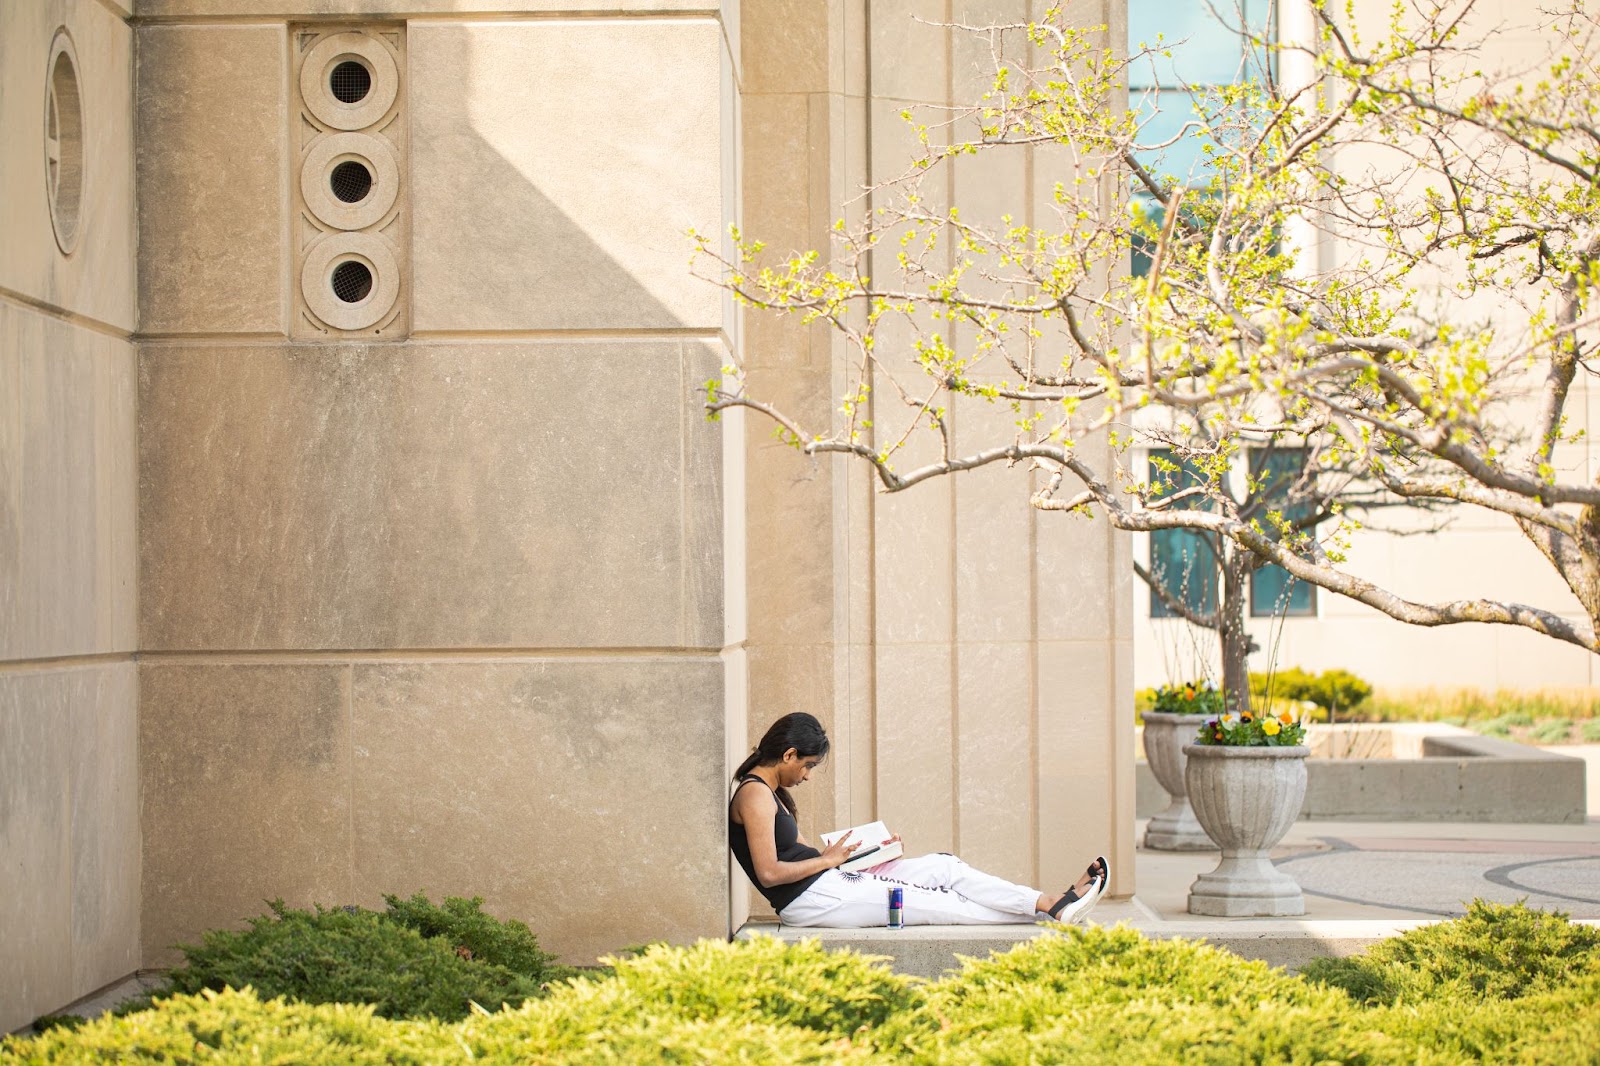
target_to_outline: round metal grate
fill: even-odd
[[[333,271],[331,280],[333,293],[342,302],[352,304],[361,302],[369,295],[373,286],[373,277],[369,268],[363,263],[351,260],[339,264]]]
[[[362,64],[353,60],[347,60],[334,67],[329,76],[329,88],[333,95],[340,101],[347,104],[354,104],[364,99],[372,88],[372,76],[370,71]]]
[[[363,163],[354,161],[345,161],[334,167],[329,177],[330,190],[339,201],[349,204],[361,203],[367,197],[373,184],[373,174]]]

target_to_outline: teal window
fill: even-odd
[[[1164,529],[1150,534],[1150,577],[1174,599],[1182,603],[1193,613],[1207,615],[1217,610],[1220,560],[1215,536],[1203,532],[1184,529]],[[1195,485],[1204,484],[1204,478],[1189,464],[1180,462],[1170,450],[1152,449],[1149,454],[1148,480],[1152,483],[1170,481],[1171,487],[1161,495],[1169,495]],[[1150,618],[1180,617],[1179,613],[1171,608],[1153,588],[1150,592]],[[1197,496],[1174,504],[1175,509],[1203,506],[1204,497]]]
[[[1299,448],[1266,448],[1250,450],[1249,465],[1252,484],[1256,487],[1250,498],[1255,504],[1251,513],[1262,522],[1263,528],[1274,528],[1266,517],[1274,512],[1289,522],[1303,522],[1314,514],[1312,503],[1294,498],[1294,490],[1305,469],[1307,451]],[[1252,573],[1250,587],[1250,611],[1253,616],[1314,616],[1316,612],[1315,586],[1298,580],[1277,564],[1265,564]]]
[[[1251,44],[1247,34],[1265,38],[1271,32],[1271,0],[1216,0],[1215,4],[1194,0],[1128,0],[1129,55],[1147,46],[1155,49],[1158,36],[1162,39],[1160,51],[1171,51],[1171,57],[1156,53],[1132,63],[1129,69],[1129,100],[1140,126],[1139,143],[1151,147],[1139,160],[1156,178],[1171,177],[1181,186],[1204,187],[1210,179],[1204,146],[1215,137],[1198,131],[1208,120],[1207,92],[1221,86],[1244,83],[1270,75],[1270,57]],[[1160,228],[1162,207],[1143,186],[1131,189],[1131,209]],[[1131,265],[1133,276],[1145,276],[1150,271],[1153,249],[1146,238],[1134,238]]]
[[[1220,584],[1221,549],[1216,537],[1205,532],[1183,529],[1154,530],[1150,535],[1150,575],[1172,599],[1182,603],[1192,614],[1208,615],[1216,611]],[[1297,499],[1295,490],[1309,456],[1303,448],[1252,448],[1247,455],[1252,488],[1244,503],[1244,515],[1257,518],[1265,529],[1276,528],[1266,517],[1274,513],[1291,522],[1302,522],[1313,514],[1311,503]],[[1255,617],[1288,616],[1316,616],[1316,587],[1298,580],[1277,564],[1264,564],[1252,572],[1249,584],[1250,614]],[[1171,483],[1160,495],[1168,495],[1205,482],[1194,466],[1182,462],[1168,449],[1150,449],[1147,478],[1152,483]],[[1180,617],[1154,588],[1150,590],[1149,613],[1151,618]],[[1175,509],[1205,507],[1205,497],[1197,496],[1174,504]]]

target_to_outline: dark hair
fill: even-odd
[[[829,752],[830,742],[820,722],[812,714],[795,711],[780,718],[772,724],[752,753],[737,769],[733,778],[736,785],[758,765],[770,765],[780,762],[787,751],[792,747],[800,758],[822,758]],[[786,788],[777,788],[776,796],[792,815],[796,813],[796,805]]]

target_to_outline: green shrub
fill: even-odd
[[[521,1066],[528,1063],[558,1063],[568,1066],[604,1065],[619,1066],[647,1063],[676,1063],[702,1065],[767,1063],[804,1066],[883,1061],[870,1047],[840,1039],[829,1040],[809,1031],[742,1017],[691,1020],[638,1013],[604,1029],[586,1029],[577,1024],[551,1029],[529,1019],[525,1032],[516,1026],[525,1020],[514,1014],[494,1032],[494,1040],[476,1040],[464,1033],[461,1042],[472,1050],[472,1062],[508,1066]],[[468,1061],[465,1053],[448,1060],[453,1063]]]
[[[917,981],[889,970],[881,958],[828,950],[813,939],[790,945],[769,936],[728,943],[706,940],[686,948],[655,944],[636,957],[603,959],[615,967],[613,974],[601,981],[579,980],[555,987],[538,1009],[558,1017],[573,1003],[582,1002],[590,1015],[607,995],[622,1013],[643,1002],[682,1018],[709,1020],[726,1015],[754,1017],[835,1037],[848,1037],[919,1007],[922,995]]]
[[[1582,740],[1587,743],[1591,743],[1600,742],[1600,720],[1592,720],[1581,723],[1580,734]]]
[[[1321,673],[1307,689],[1303,697],[1320,707],[1332,711],[1347,711],[1359,707],[1372,695],[1373,689],[1370,684],[1350,672],[1340,669],[1333,669]]]
[[[31,1039],[12,1038],[0,1043],[0,1062],[8,1066],[97,1063],[221,1066],[225,1064],[266,1063],[323,1064],[332,1066],[413,1066],[446,1061],[448,1030],[435,1023],[420,1021],[394,1022],[375,1017],[369,1005],[264,1002],[252,991],[229,990],[163,998],[153,1009],[91,1021],[75,1029],[57,1028]],[[453,1061],[462,1059],[457,1049]]]
[[[476,1061],[501,1062],[769,1061],[818,1063],[874,1057],[866,1037],[893,1018],[920,1015],[921,996],[916,981],[889,971],[881,959],[827,950],[814,940],[790,946],[770,937],[732,942],[702,941],[689,948],[656,945],[635,958],[611,958],[615,973],[601,980],[579,979],[554,987],[546,998],[513,1011],[469,1019],[462,1027],[461,1042]],[[656,1049],[684,1047],[679,1058]]]
[[[209,931],[200,945],[184,946],[185,964],[167,973],[167,987],[156,995],[251,987],[265,998],[283,997],[310,1003],[367,1003],[384,1018],[429,1016],[444,1019],[465,1018],[473,1001],[487,1008],[518,1004],[541,991],[541,981],[503,966],[464,957],[446,937],[426,937],[381,913],[351,907],[306,911],[289,909],[280,901],[272,902],[270,915],[251,919],[248,931]]]
[[[262,1001],[252,989],[173,996],[142,1012],[0,1042],[0,1066],[41,1066],[46,1063],[221,1064],[298,1063],[413,1066],[446,1062],[675,1063],[1096,1063],[1318,1063],[1595,1062],[1600,1042],[1600,932],[1524,906],[1474,903],[1465,918],[1413,931],[1374,947],[1364,958],[1316,963],[1300,978],[1195,942],[1147,940],[1131,929],[1074,929],[1050,933],[984,960],[964,960],[961,971],[930,984],[895,975],[875,959],[761,938],[731,943],[706,941],[687,948],[652,945],[602,978],[575,978],[550,987],[549,995],[494,1013],[476,1011],[459,1022],[380,1018],[372,1006]],[[380,922],[396,932],[423,939],[382,914],[340,912],[344,918]]]
[[[1572,722],[1566,719],[1551,719],[1536,724],[1532,730],[1530,735],[1535,742],[1542,744],[1558,744],[1565,743],[1570,737],[1572,730]]]
[[[1565,914],[1528,908],[1524,902],[1508,905],[1475,900],[1463,918],[1413,930],[1376,944],[1363,955],[1352,958],[1313,960],[1302,973],[1308,981],[1343,989],[1356,1001],[1369,1004],[1390,1004],[1453,998],[1474,1002],[1484,999],[1510,999],[1555,990],[1582,979],[1600,982],[1600,929],[1569,923]]]
[[[1365,703],[1373,693],[1372,685],[1348,671],[1335,668],[1314,676],[1296,666],[1269,673],[1250,673],[1251,691],[1271,703],[1278,700],[1311,703],[1323,713],[1312,717],[1323,719],[1329,714],[1349,712]]]
[[[1511,734],[1510,724],[1504,716],[1470,723],[1472,729],[1482,735],[1501,738],[1509,738]]]
[[[1272,696],[1291,699],[1299,699],[1298,693],[1311,681],[1311,675],[1297,667],[1288,667],[1266,672],[1250,672],[1248,676],[1252,694],[1259,696]]]
[[[405,901],[393,895],[384,895],[387,917],[426,938],[443,937],[460,952],[465,949],[468,958],[503,967],[531,980],[542,983],[574,975],[577,970],[557,964],[556,956],[541,949],[535,936],[525,923],[514,920],[500,920],[482,912],[483,898],[446,898],[442,904],[434,905],[424,894],[418,893]]]
[[[1352,1061],[1367,1055],[1369,1046],[1388,1043],[1381,1035],[1361,1032],[1349,998],[1336,990],[1317,987],[1256,962],[1196,942],[1148,940],[1132,929],[1072,929],[1039,937],[985,960],[965,960],[961,971],[927,987],[927,1008],[920,1017],[899,1017],[873,1036],[878,1048],[904,1048],[919,1063],[956,1063],[1253,1062]]]
[[[1566,987],[1527,995],[1515,1000],[1438,997],[1360,1011],[1360,1022],[1416,1049],[1419,1061],[1478,1061],[1544,1063],[1595,1063],[1600,1042],[1600,982],[1593,975],[1576,980]]]
[[[1310,708],[1303,694],[1313,680],[1312,676],[1296,666],[1267,672],[1253,672],[1249,674],[1250,689],[1257,707],[1264,714],[1274,713],[1286,706],[1304,721],[1325,721],[1326,713],[1320,708]]]

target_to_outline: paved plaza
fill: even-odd
[[[1274,862],[1298,881],[1306,897],[1306,920],[1444,918],[1462,915],[1465,902],[1478,898],[1507,903],[1522,899],[1537,908],[1564,911],[1575,918],[1600,919],[1600,819],[1578,825],[1482,824],[1393,822],[1387,823],[1297,822],[1274,854]],[[1139,849],[1135,904],[1140,921],[1187,921],[1186,893],[1193,878],[1215,866],[1218,852],[1170,853]],[[1209,922],[1251,921],[1250,919],[1205,919]]]
[[[1186,895],[1195,877],[1216,867],[1219,851],[1163,852],[1138,848],[1135,896],[1103,901],[1091,916],[1093,924],[1127,923],[1150,937],[1202,939],[1246,957],[1297,970],[1318,956],[1355,954],[1406,930],[1461,915],[1473,898],[1509,903],[1524,899],[1535,908],[1561,911],[1578,921],[1600,922],[1600,820],[1591,804],[1590,818],[1582,824],[1299,821],[1274,852],[1274,861],[1301,884],[1307,909],[1303,916],[1272,918],[1228,918],[1190,915]],[[932,978],[956,964],[956,955],[982,956],[1042,933],[1048,926],[1022,925],[849,930],[796,929],[752,922],[741,935],[759,932],[792,940],[817,937],[830,944],[889,957],[900,971]],[[1145,821],[1139,821],[1136,839],[1143,840]]]

